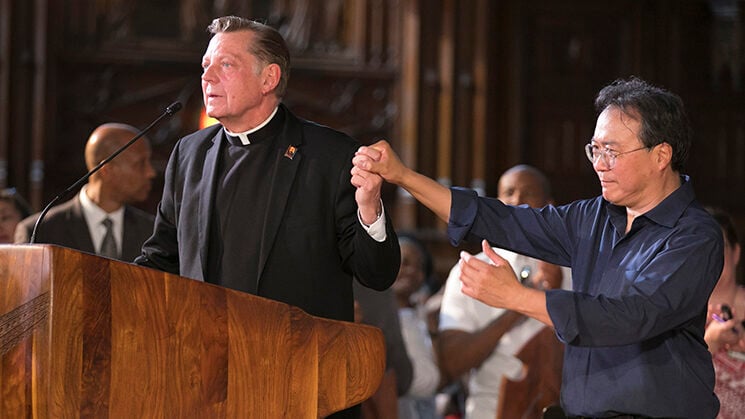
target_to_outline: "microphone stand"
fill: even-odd
[[[35,243],[37,230],[47,213],[52,207],[56,203],[85,182],[96,172],[143,136],[156,124],[166,117],[172,116],[182,108],[182,104],[177,101],[168,106],[163,113],[127,143],[121,147],[97,165],[92,169],[49,202],[44,208],[37,219],[33,229],[29,244]]]

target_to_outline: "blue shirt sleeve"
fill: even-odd
[[[625,231],[626,211],[617,207],[606,209],[610,205],[601,199],[579,201],[565,206],[534,209],[523,206],[508,206],[495,199],[481,198],[472,191],[453,187],[451,214],[448,230],[451,241],[456,244],[463,240],[487,239],[492,245],[572,268],[573,291],[554,290],[547,293],[547,309],[560,339],[571,345],[586,346],[621,345],[643,341],[675,328],[688,329],[696,337],[703,326],[701,314],[705,312],[707,299],[722,269],[722,241],[720,228],[697,213],[685,215],[682,209],[677,213],[663,207],[657,212],[670,212],[666,216],[644,215],[637,218],[628,235]],[[674,197],[672,201],[684,201],[684,197]],[[676,202],[677,208],[685,208],[680,202]]]
[[[455,247],[463,241],[476,242],[482,239],[488,240],[493,246],[502,248],[531,257],[538,258],[557,265],[571,266],[571,241],[570,232],[564,227],[567,207],[558,208],[550,205],[539,209],[530,208],[526,205],[516,206],[505,205],[498,199],[478,197],[475,191],[469,189],[453,187],[451,191],[452,203],[448,226],[448,233],[451,242]]]

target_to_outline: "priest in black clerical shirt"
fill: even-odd
[[[164,190],[157,214],[154,234],[144,245],[137,263],[291,304],[313,315],[338,320],[353,321],[352,280],[379,291],[389,287],[395,279],[399,266],[400,256],[397,238],[380,198],[382,178],[368,173],[351,174],[352,158],[360,145],[344,133],[298,118],[281,103],[289,73],[289,54],[280,35],[268,26],[236,17],[217,18],[209,28],[213,35],[203,59],[202,89],[207,113],[221,123],[182,138],[175,146],[166,169]]]
[[[202,60],[202,91],[207,114],[221,123],[182,138],[175,146],[167,166],[163,193],[156,217],[154,233],[146,242],[136,263],[192,278],[251,293],[299,307],[312,315],[351,322],[354,317],[352,284],[354,279],[367,287],[379,290],[388,288],[396,278],[400,260],[398,241],[381,199],[382,177],[358,169],[352,174],[352,158],[360,146],[352,138],[335,130],[298,118],[280,102],[288,83],[290,58],[285,42],[276,30],[254,21],[231,16],[215,19],[209,28],[213,36]],[[335,418],[357,418],[361,412],[357,406],[331,416]]]

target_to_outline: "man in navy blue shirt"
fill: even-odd
[[[563,206],[536,209],[506,205],[495,199],[477,197],[476,192],[455,188],[451,190],[404,166],[386,142],[360,148],[355,158],[353,171],[380,173],[387,181],[401,186],[448,223],[448,234],[455,245],[462,240],[483,239],[482,248],[492,261],[488,264],[466,253],[461,254],[462,286],[463,292],[490,305],[520,312],[555,328],[558,338],[566,344],[561,402],[569,417],[636,417],[715,418],[720,406],[714,391],[714,374],[711,358],[703,338],[708,298],[723,267],[723,240],[720,228],[695,199],[690,178],[682,173],[690,146],[690,129],[680,97],[638,79],[616,81],[601,90],[594,102],[599,113],[593,137],[584,149],[599,178],[603,195],[594,199],[577,201]],[[520,285],[511,267],[491,249],[493,245],[572,268],[573,290],[536,290]]]

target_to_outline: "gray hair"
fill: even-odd
[[[233,16],[225,16],[214,19],[206,30],[212,34],[242,31],[249,31],[255,35],[254,41],[249,44],[248,51],[265,64],[277,64],[280,68],[280,79],[275,91],[276,97],[282,97],[285,93],[289,81],[290,71],[290,54],[285,40],[277,30],[263,23],[253,20],[241,17]]]

